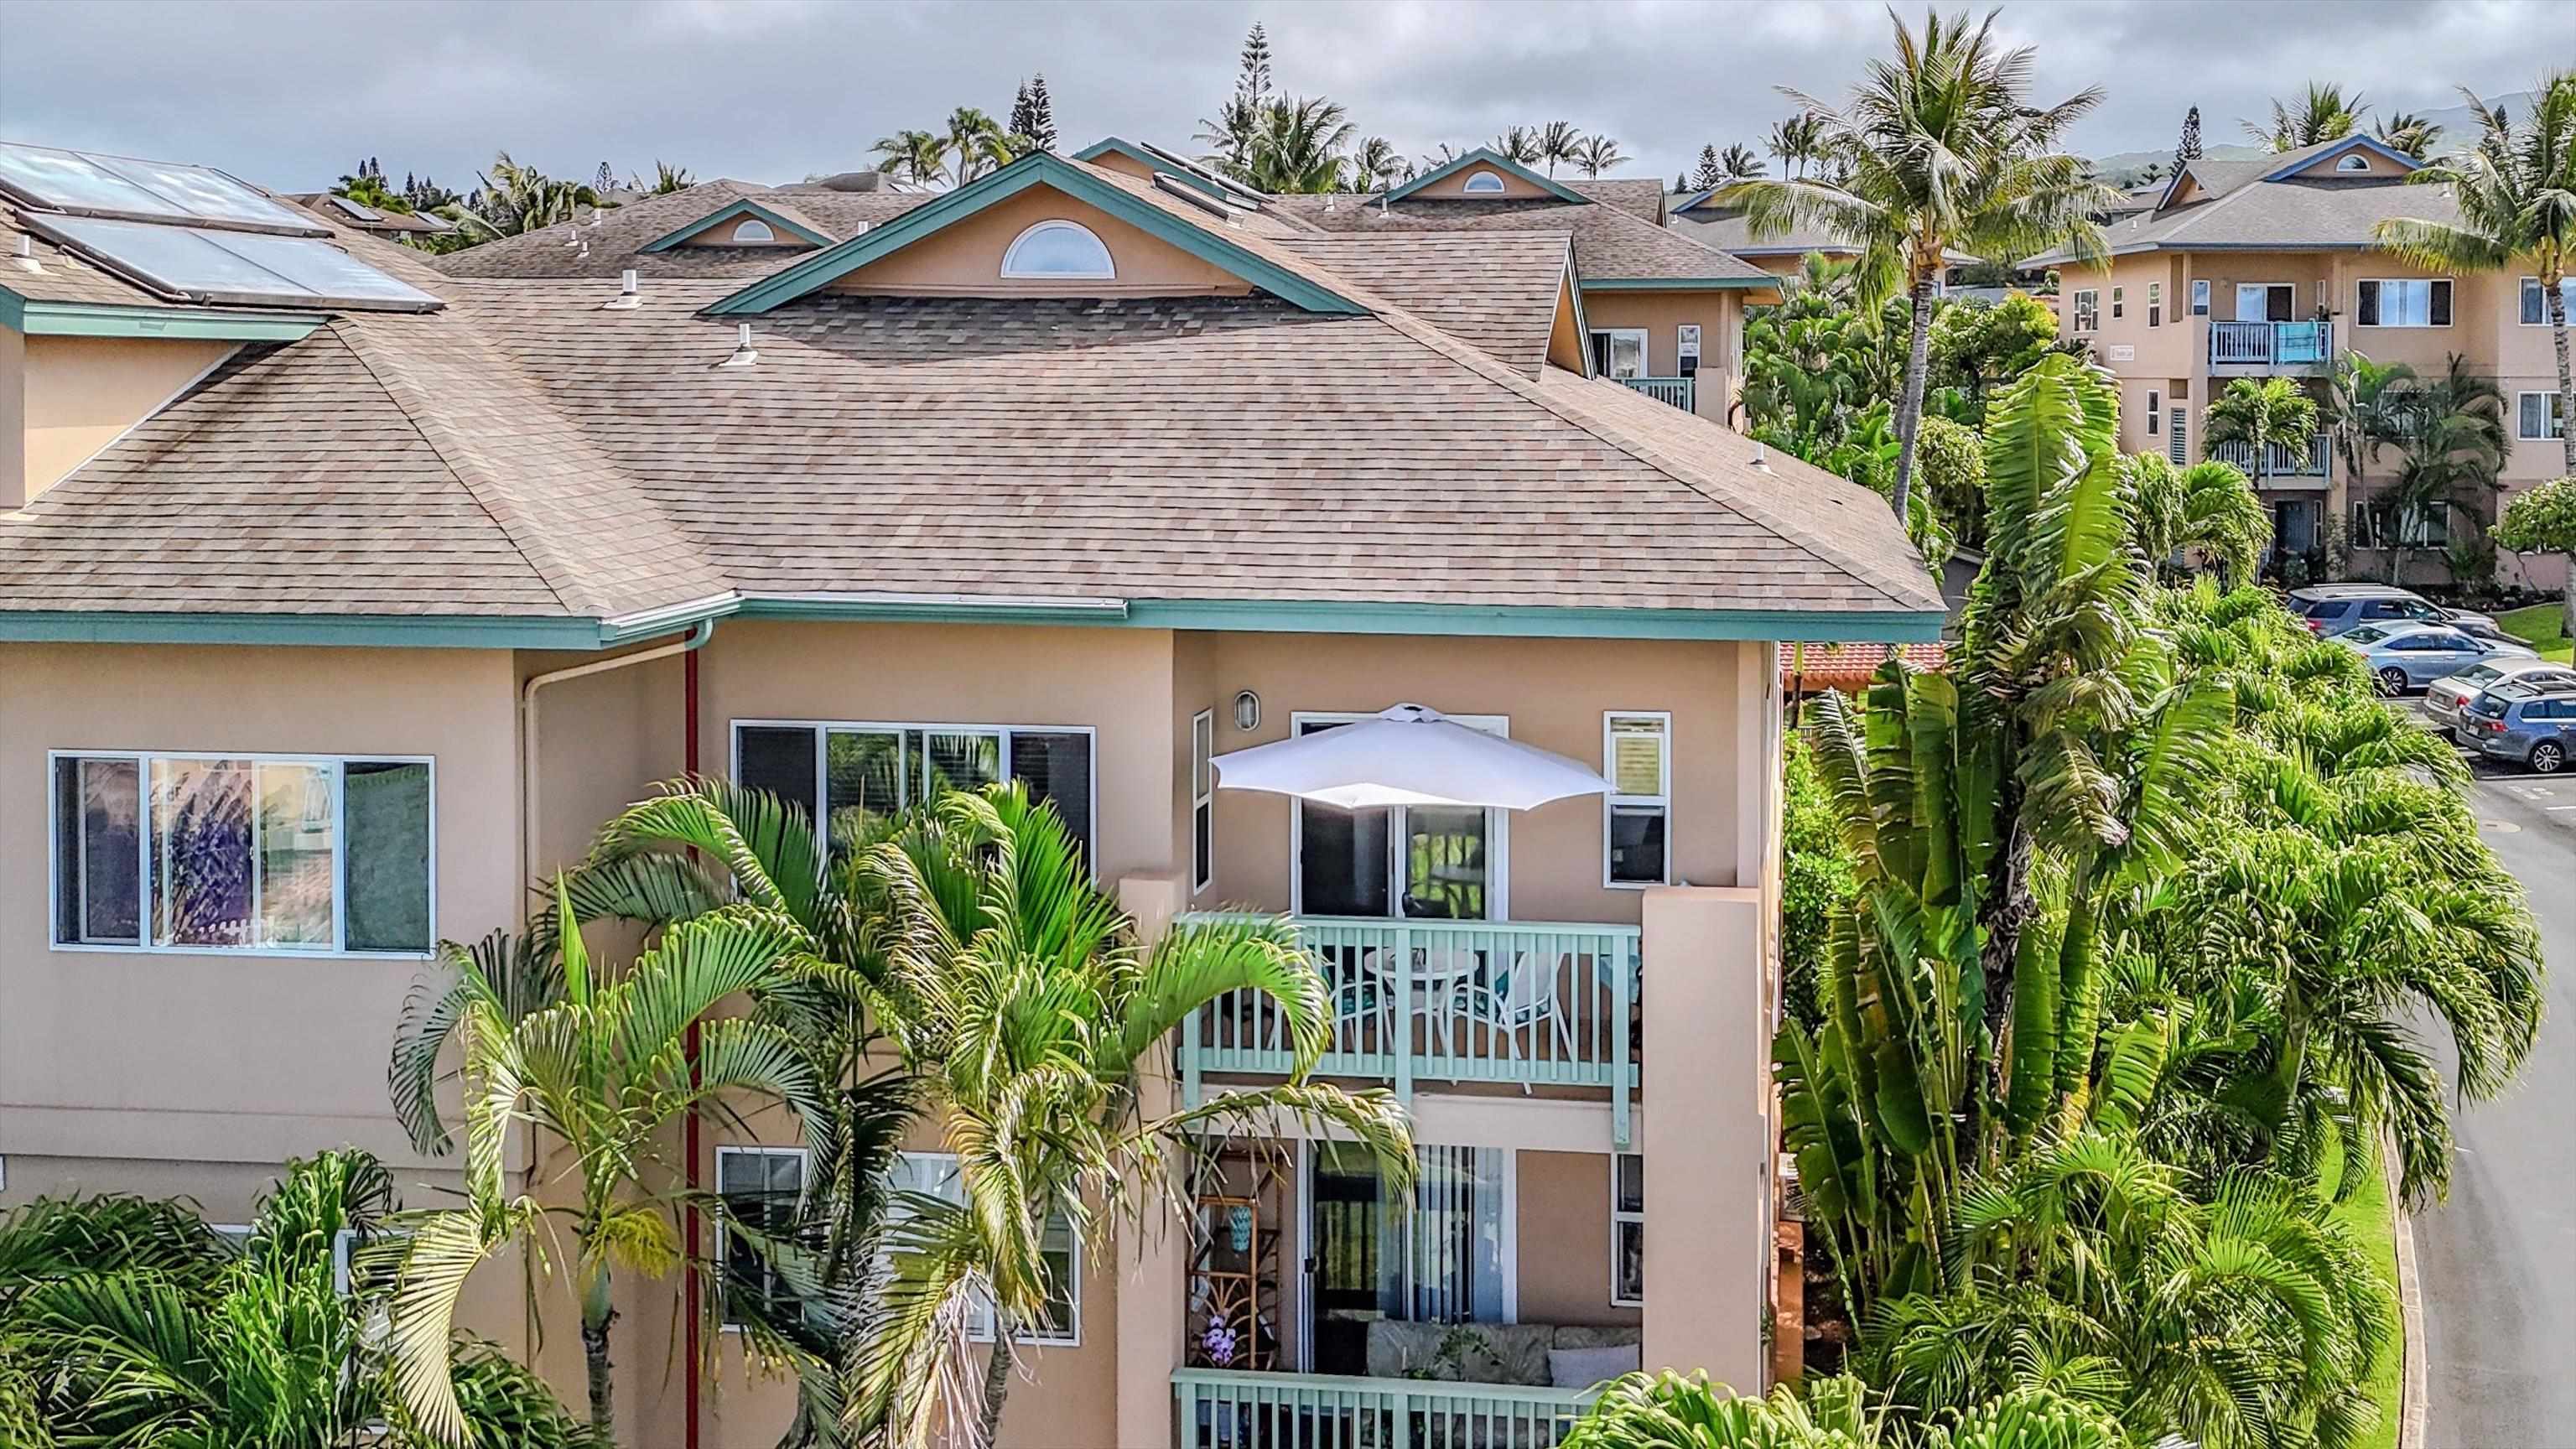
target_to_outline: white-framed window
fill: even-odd
[[[2115,321],[2124,318],[2124,286],[2113,286],[2111,290],[2111,308],[2110,315]]]
[[[2527,276],[2520,279],[2518,317],[2521,326],[2549,326],[2550,321],[2545,304],[2545,292],[2537,276]],[[2560,288],[2564,311],[2576,316],[2576,275],[2562,278]]]
[[[2453,282],[2447,278],[2419,279],[2361,279],[2357,285],[2356,325],[2368,327],[2447,327],[2452,325]]]
[[[776,242],[776,233],[766,222],[754,217],[741,220],[734,229],[733,236],[734,243],[745,245],[771,243]]]
[[[1645,1220],[1642,1153],[1622,1152],[1613,1154],[1611,1178],[1611,1276],[1610,1303],[1615,1306],[1644,1306],[1643,1236]]]
[[[2161,415],[2161,392],[2150,388],[2146,396],[2145,419],[2147,437],[2154,437],[2158,435]]]
[[[1611,711],[1604,715],[1604,772],[1613,789],[1605,798],[1605,886],[1635,888],[1669,883],[1671,844],[1671,714],[1651,711]]]
[[[1373,918],[1508,920],[1508,811],[1461,807],[1416,806],[1354,811],[1301,800],[1291,814],[1292,913]],[[1301,736],[1376,717],[1370,713],[1298,712],[1291,715],[1291,734]],[[1454,722],[1508,738],[1507,716],[1450,715]]]
[[[1506,193],[1506,185],[1501,175],[1489,169],[1481,169],[1470,174],[1462,184],[1462,193],[1472,195],[1498,195]]]
[[[1648,330],[1643,328],[1618,328],[1614,329],[1594,329],[1591,334],[1595,375],[1617,379],[1636,378],[1648,375]]]
[[[742,1305],[753,1302],[774,1308],[794,1301],[796,1295],[783,1276],[730,1227],[735,1221],[766,1236],[777,1236],[794,1225],[806,1183],[810,1158],[805,1148],[721,1145],[716,1148],[716,1193],[723,1201],[728,1222],[716,1241],[716,1269],[722,1325],[734,1329],[749,1320]]]
[[[2077,332],[2091,332],[2099,329],[2099,294],[2097,289],[2078,289],[2073,294],[2073,329]]]
[[[1024,1325],[1013,1335],[1015,1344],[1076,1347],[1081,1343],[1082,1251],[1080,1236],[1067,1213],[1051,1211],[1041,1233],[1040,1252],[1047,1272],[1047,1307],[1042,1321]],[[899,1194],[916,1193],[961,1206],[966,1202],[966,1192],[954,1153],[900,1152],[889,1180],[896,1197],[888,1209],[889,1222],[898,1224],[910,1215]],[[988,1303],[977,1308],[970,1319],[969,1337],[976,1342],[992,1342],[995,1327]]]
[[[2554,391],[2525,391],[2517,393],[2517,438],[2526,441],[2556,440],[2562,436],[2564,420],[2561,395]]]
[[[434,945],[434,767],[430,758],[56,751],[49,753],[53,942],[57,948],[280,954],[423,956]]]
[[[1699,369],[1702,349],[1702,325],[1685,323],[1677,326],[1677,374],[1684,377],[1694,377]]]
[[[1053,803],[1090,864],[1094,860],[1097,798],[1095,730],[1087,726],[768,720],[734,720],[733,778],[743,785],[767,790],[804,807],[828,846],[833,814],[855,808],[877,815],[895,814],[948,788],[974,789],[1009,778],[1025,782],[1033,799]]]
[[[2333,169],[2340,173],[2365,172],[2370,171],[2370,162],[2368,156],[2361,152],[2354,151],[2338,159]]]
[[[1192,819],[1192,896],[1205,892],[1213,882],[1213,772],[1211,763],[1213,752],[1214,710],[1203,710],[1192,717],[1190,779]]]
[[[2147,326],[2151,328],[2160,327],[2162,322],[2163,304],[2161,283],[2151,282],[2146,287]]]
[[[2210,279],[2194,279],[2191,284],[2190,305],[2192,314],[2196,316],[2207,316],[2211,313],[2212,295],[2212,285]]]
[[[1018,235],[1006,250],[1000,273],[1004,278],[1115,279],[1115,269],[1110,252],[1098,236],[1080,223],[1063,219],[1050,219],[1034,224]]]

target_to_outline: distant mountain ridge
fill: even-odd
[[[2468,148],[2478,133],[2478,124],[2466,103],[2423,113],[2425,119],[2442,128],[2432,148],[2435,155],[2451,154]],[[2092,158],[2100,175],[2123,183],[2153,163],[2171,164],[2172,147],[2162,149],[2128,151]],[[2211,159],[2248,159],[2267,154],[2263,147],[2248,143],[2204,143],[2204,153]],[[2527,111],[2532,97],[2528,90],[2484,98],[2489,105],[2503,105],[2517,118]],[[2387,110],[2370,102],[2363,129],[2366,133]],[[2216,134],[2236,121],[2216,121],[2204,113],[2204,134]]]

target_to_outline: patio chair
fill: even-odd
[[[1556,1039],[1556,1062],[1570,1062],[1574,1056],[1571,1026],[1566,1014],[1559,1010],[1559,975],[1571,962],[1564,952],[1525,949],[1514,953],[1507,967],[1492,978],[1490,985],[1469,985],[1464,1003],[1471,1021],[1481,1022],[1506,1038],[1505,1060],[1520,1059],[1521,1033],[1540,1029],[1543,1022]],[[1533,1035],[1527,1056],[1537,1059],[1537,1038]],[[1528,1083],[1522,1084],[1525,1094],[1531,1090]]]

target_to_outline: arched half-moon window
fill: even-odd
[[[2369,159],[2363,152],[2355,151],[2344,156],[2337,161],[2335,170],[2339,172],[2367,172],[2370,168]]]
[[[1091,230],[1073,221],[1057,219],[1039,222],[1021,233],[1007,249],[1000,273],[1005,278],[1077,279],[1112,279],[1115,275],[1113,260],[1106,246]]]
[[[747,218],[738,223],[733,233],[733,239],[736,244],[774,243],[777,235],[769,224],[756,218]]]
[[[1480,170],[1471,174],[1463,183],[1462,192],[1466,194],[1502,194],[1507,190],[1503,178],[1497,173],[1490,170]]]

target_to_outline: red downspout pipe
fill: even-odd
[[[698,1114],[692,1110],[684,1124],[685,1184],[693,1196],[685,1212],[686,1377],[684,1394],[685,1416],[684,1449],[700,1449],[701,1297],[703,1289],[697,1264],[700,1245],[700,1215],[693,1195],[700,1188],[701,1129]],[[684,654],[684,770],[693,778],[700,772],[700,686],[698,653]],[[692,1020],[685,1031],[684,1050],[694,1087],[697,1080],[700,1043],[699,1024]]]

